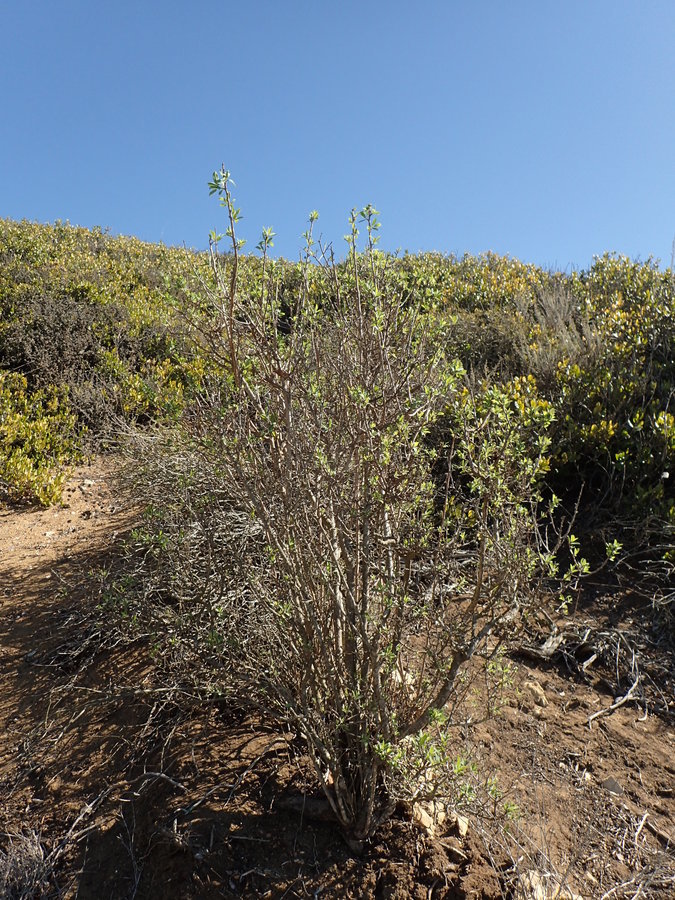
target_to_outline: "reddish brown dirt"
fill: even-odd
[[[468,835],[449,830],[432,838],[402,814],[386,825],[360,856],[352,854],[334,825],[312,815],[314,800],[308,768],[295,741],[239,711],[186,701],[162,682],[149,637],[125,638],[120,629],[106,628],[97,570],[115,565],[115,546],[133,524],[134,514],[115,494],[109,463],[100,462],[74,471],[61,506],[45,510],[0,509],[0,851],[14,853],[22,835],[37,834],[48,864],[37,870],[34,896],[92,898],[328,897],[333,898],[499,898],[516,896],[517,876],[532,870],[551,883],[554,876],[584,898],[675,897],[675,742],[672,658],[640,658],[653,689],[588,724],[589,716],[613,704],[614,673],[599,661],[585,671],[519,657],[501,715],[457,738],[475,762],[481,778],[495,775],[500,792],[495,811],[510,801],[514,818],[505,834],[503,816],[469,814]],[[616,596],[599,596],[578,617],[578,623],[598,630],[624,627],[627,641],[640,624],[641,609],[630,606],[623,591],[619,605]],[[548,703],[539,707],[526,683],[537,681]]]

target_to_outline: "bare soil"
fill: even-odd
[[[547,662],[531,650],[513,658],[513,678],[500,715],[473,728],[459,739],[481,773],[496,777],[500,792],[493,813],[469,814],[467,834],[455,824],[431,836],[402,809],[358,856],[349,850],[338,828],[324,814],[297,741],[242,711],[181,698],[163,682],[150,634],[126,639],[116,623],[107,627],[97,571],[115,565],[115,550],[138,516],[115,492],[112,463],[101,460],[73,472],[61,506],[48,509],[0,509],[0,894],[8,897],[121,898],[317,897],[328,898],[493,898],[537,896],[527,873],[536,872],[541,897],[553,897],[555,884],[585,898],[675,897],[675,667],[669,645],[653,628],[648,594],[618,584],[593,586],[566,627],[573,637]],[[510,822],[500,813],[510,803]]]

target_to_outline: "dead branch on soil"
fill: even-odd
[[[611,801],[593,794],[592,789],[586,788],[580,793],[578,815],[571,824],[571,845],[565,849],[559,835],[553,835],[544,799],[539,801],[537,813],[510,823],[507,829],[497,827],[487,819],[477,819],[473,826],[480,835],[495,869],[502,876],[504,896],[531,897],[539,885],[541,896],[566,898],[596,896],[611,900],[660,900],[675,888],[675,855],[672,851],[672,840],[650,821],[648,813],[638,814],[624,802],[619,807]],[[507,870],[498,861],[505,856],[512,860]],[[655,836],[661,846],[654,846],[646,832]],[[631,871],[631,878],[625,878],[625,866]]]

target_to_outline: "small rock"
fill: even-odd
[[[413,806],[412,821],[415,824],[432,836],[434,832],[434,824],[432,814],[424,807],[427,806],[416,802]]]
[[[619,784],[617,780],[610,776],[601,782],[601,786],[610,793],[617,795],[622,795],[624,791],[623,787]]]
[[[543,875],[535,871],[529,871],[519,877],[516,893],[517,900],[584,900],[581,896],[566,886],[561,886],[553,876]]]
[[[527,681],[523,683],[523,689],[538,707],[545,707],[549,704],[545,693],[540,684],[536,681],[532,680],[533,681]]]
[[[447,812],[444,805],[436,800],[429,802],[417,802],[413,804],[412,815],[413,822],[428,833],[430,837],[435,837],[444,830],[443,827],[447,820]]]
[[[468,833],[469,823],[467,818],[459,814],[455,813],[454,816],[454,826],[460,838],[464,839]]]

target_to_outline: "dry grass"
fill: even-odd
[[[31,830],[21,834],[8,836],[8,842],[4,850],[0,850],[0,896],[8,900],[30,900],[43,896],[49,886],[50,866],[42,845],[40,835]]]

